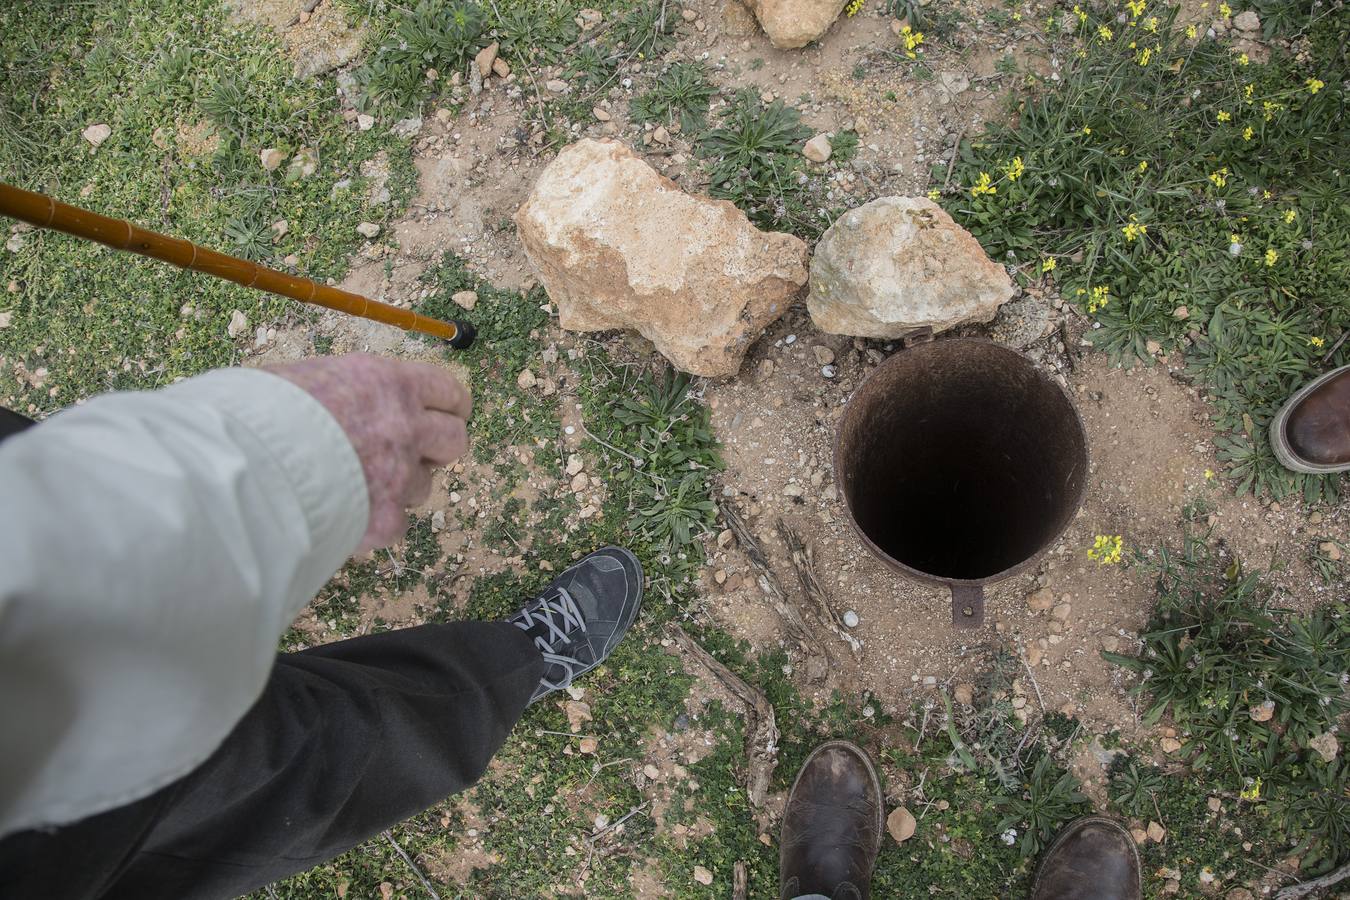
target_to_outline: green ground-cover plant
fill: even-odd
[[[1150,342],[1184,354],[1191,375],[1215,403],[1221,453],[1239,489],[1282,496],[1298,489],[1310,501],[1336,498],[1339,478],[1296,475],[1278,466],[1264,434],[1274,411],[1297,387],[1318,373],[1350,360],[1350,221],[1345,198],[1350,139],[1344,108],[1346,19],[1329,12],[1312,18],[1305,54],[1293,57],[1275,48],[1266,63],[1176,21],[1176,8],[1135,1],[1123,7],[1076,5],[1049,18],[1051,33],[1073,63],[1059,81],[1019,100],[1014,123],[962,144],[956,172],[958,188],[943,201],[954,217],[977,236],[994,259],[1013,267],[1022,281],[1049,279],[1096,321],[1088,337],[1117,361],[1154,360]]]
[[[1207,782],[1252,804],[1266,804],[1280,827],[1300,844],[1298,851],[1305,868],[1317,872],[1350,858],[1350,801],[1339,759],[1327,760],[1328,742],[1334,748],[1338,724],[1350,708],[1346,685],[1350,670],[1350,626],[1344,601],[1302,615],[1279,609],[1259,573],[1245,573],[1235,560],[1219,558],[1201,537],[1189,536],[1181,552],[1160,551],[1154,560],[1139,558],[1156,572],[1158,600],[1154,618],[1141,637],[1143,647],[1138,657],[1104,653],[1105,658],[1142,676],[1134,692],[1149,701],[1142,721],[1149,725],[1168,715],[1180,733],[1182,758]]]
[[[662,73],[651,90],[636,97],[629,108],[633,118],[640,122],[655,121],[669,124],[678,121],[683,132],[692,135],[701,131],[706,123],[709,101],[717,90],[707,79],[704,68],[696,63],[676,63]]]
[[[137,0],[115,5],[38,2],[0,6],[0,179],[211,247],[275,264],[294,253],[299,271],[316,278],[340,277],[360,239],[353,225],[398,211],[414,181],[406,146],[380,129],[357,133],[343,122],[330,86],[293,76],[291,64],[269,31],[233,23],[228,7],[217,0],[165,4],[162,0]],[[283,314],[306,315],[298,304],[52,232],[26,232],[0,258],[0,402],[37,416],[107,389],[151,387],[237,360],[237,344],[225,331],[234,309],[245,313],[254,327],[271,323]],[[360,165],[383,149],[389,154],[392,204],[372,206]],[[276,148],[292,159],[309,150],[318,164],[307,177],[287,163],[268,173],[258,159],[263,148]],[[81,137],[83,129],[104,122],[113,131],[96,151]],[[288,224],[283,235],[271,227],[282,219]]]
[[[413,7],[392,7],[385,18],[377,20],[376,30],[383,35],[357,72],[358,83],[363,87],[362,106],[373,111],[415,112],[421,101],[438,89],[442,74],[447,79],[465,65],[488,41],[482,40],[489,18],[483,6],[471,0],[419,0]],[[428,77],[429,70],[434,70],[435,76]]]

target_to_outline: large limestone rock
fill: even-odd
[[[754,14],[773,45],[780,49],[793,49],[802,47],[820,38],[831,26],[846,4],[847,0],[742,0]]]
[[[528,258],[552,300],[558,304],[562,328],[577,331],[635,328],[680,370],[708,377],[735,374],[751,342],[771,323],[781,317],[806,282],[806,245],[791,234],[759,232],[732,203],[686,194],[620,143],[585,139],[564,149],[542,174],[515,219]]]
[[[808,309],[817,327],[829,333],[891,339],[928,325],[936,333],[967,322],[988,322],[1015,291],[1004,269],[989,259],[977,241],[936,204],[923,198],[884,197],[843,214],[821,237],[811,263]]]

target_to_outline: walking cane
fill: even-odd
[[[261,266],[250,261],[209,250],[185,240],[147,230],[123,220],[107,217],[57,201],[43,194],[31,192],[0,182],[0,213],[39,227],[54,229],[117,249],[129,251],[278,295],[447,340],[450,346],[459,350],[471,346],[477,331],[471,323],[457,320],[442,321],[304,278]]]

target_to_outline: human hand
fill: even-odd
[[[432,485],[432,468],[454,462],[467,451],[466,422],[472,407],[469,391],[448,371],[432,364],[394,360],[363,353],[336,357],[314,358],[266,368],[309,392],[333,415],[348,437],[361,462],[369,498],[369,520],[358,553],[390,545],[402,538],[408,526],[406,509],[424,502]]]

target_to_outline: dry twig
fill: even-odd
[[[779,518],[777,522],[777,531],[789,553],[792,564],[805,597],[814,606],[817,617],[842,640],[848,644],[855,656],[861,651],[861,641],[845,630],[844,624],[831,603],[827,594],[817,575],[813,553],[798,532]]]
[[[725,687],[744,704],[747,722],[746,737],[748,765],[746,792],[751,805],[756,808],[762,808],[777,761],[779,733],[776,724],[774,708],[763,693],[732,672],[708,653],[675,622],[669,627],[672,636],[682,649],[704,666]]]
[[[1286,887],[1279,891],[1275,896],[1277,900],[1296,900],[1309,895],[1324,888],[1330,887],[1345,879],[1350,877],[1350,864],[1346,864],[1330,873],[1313,880]]]
[[[406,864],[417,876],[424,887],[434,900],[440,900],[440,896],[423,873],[413,862],[409,856],[393,837],[390,831],[386,830],[382,834],[394,848]]]
[[[768,595],[791,637],[797,642],[803,653],[812,654],[816,649],[811,633],[797,609],[790,604],[762,549],[740,515],[730,503],[721,507],[722,516],[735,536],[742,550],[758,571],[757,581],[762,590]]]
[[[748,873],[747,864],[742,861],[738,861],[734,864],[733,871],[733,891],[732,896],[733,900],[745,900],[748,896]]]

